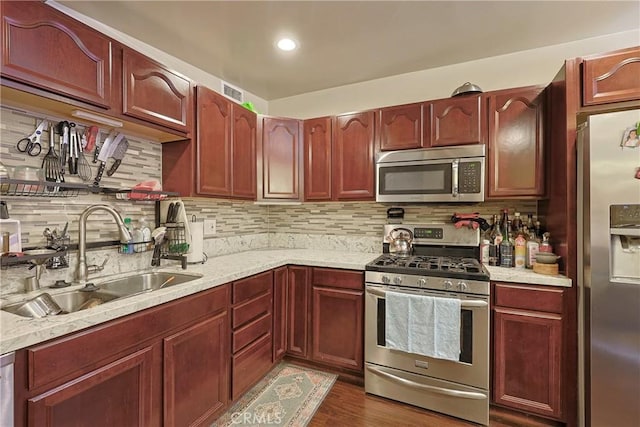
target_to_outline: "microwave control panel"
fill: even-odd
[[[481,162],[477,161],[471,162],[460,162],[458,167],[459,185],[458,193],[472,194],[481,192],[482,172]]]

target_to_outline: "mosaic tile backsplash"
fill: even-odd
[[[261,205],[248,201],[202,198],[182,198],[189,219],[193,216],[196,220],[213,219],[217,220],[217,234],[204,240],[204,252],[210,256],[268,247],[308,248],[370,252],[380,251],[382,225],[386,223],[386,210],[391,206],[372,202],[346,202],[306,203],[299,205]],[[94,204],[110,204],[124,217],[131,217],[134,224],[143,217],[153,226],[155,211],[155,202],[118,200],[114,195],[91,194],[66,198],[24,197],[10,196],[1,198],[6,201],[11,218],[21,220],[23,247],[38,247],[47,244],[43,232],[45,228],[62,230],[67,222],[72,245],[78,243],[78,219],[84,208]],[[127,136],[130,146],[120,167],[112,177],[104,175],[100,185],[105,187],[130,188],[139,182],[161,178],[162,144]],[[14,144],[21,138],[31,134],[41,119],[38,115],[14,110],[3,106],[0,111],[1,133],[0,160],[6,167],[23,166],[40,167],[49,145],[48,129],[43,136],[43,151],[39,156],[31,157],[19,152]],[[454,212],[478,212],[487,219],[507,207],[510,212],[537,213],[536,201],[506,201],[475,204],[431,204],[402,206],[405,210],[405,222],[448,222]],[[100,263],[105,256],[111,260],[103,275],[149,268],[151,253],[130,255],[118,254],[115,248],[103,248],[89,251],[93,262]],[[97,212],[90,215],[87,225],[87,243],[119,240],[114,221],[108,214]],[[1,271],[0,290],[3,294],[22,291],[22,279],[34,274],[23,266]],[[46,280],[72,280],[77,260],[76,253],[70,253],[70,268],[49,271]],[[67,182],[82,182],[78,177],[64,176]],[[93,178],[97,171],[97,164],[90,162]],[[101,130],[102,141],[110,129],[105,128]],[[72,119],[52,117],[53,122]]]

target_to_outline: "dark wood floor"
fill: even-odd
[[[363,387],[338,380],[335,384],[315,414],[309,426],[314,427],[326,426],[339,427],[376,426],[374,427],[395,426],[462,427],[475,426],[475,424],[383,398],[366,394]],[[511,414],[507,412],[492,408],[490,412],[490,427],[543,427],[556,425],[554,423]]]

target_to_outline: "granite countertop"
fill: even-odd
[[[571,287],[573,283],[571,279],[561,275],[545,275],[536,273],[532,270],[524,269],[506,268],[502,267],[490,266],[485,265],[490,275],[490,280],[494,281],[513,282],[542,285],[566,287]]]
[[[254,250],[211,258],[204,264],[190,265],[186,271],[176,266],[155,269],[147,271],[167,271],[179,273],[198,274],[203,276],[193,281],[147,293],[120,299],[93,308],[61,316],[55,316],[37,319],[28,318],[0,311],[0,354],[23,348],[77,331],[189,295],[265,271],[289,264],[357,270],[364,270],[366,264],[378,257],[379,253],[348,252],[302,249],[269,249]],[[493,280],[556,286],[571,286],[571,280],[561,276],[544,276],[528,270],[519,270],[496,267],[487,267]],[[133,274],[129,273],[103,277],[94,281],[99,286],[100,282]],[[59,289],[46,289],[50,294],[67,292],[80,286]],[[17,295],[23,299],[33,297],[44,290],[40,290],[28,295]]]

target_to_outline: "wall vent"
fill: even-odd
[[[226,96],[240,103],[242,103],[244,94],[242,90],[229,84],[229,83],[222,81],[222,93]]]

